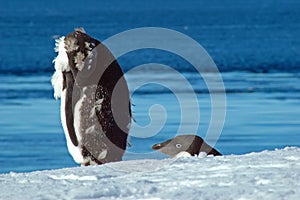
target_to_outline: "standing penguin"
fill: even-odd
[[[171,157],[176,157],[181,154],[182,155],[197,156],[202,152],[207,153],[205,154],[210,155],[218,156],[223,155],[220,153],[215,149],[209,145],[200,137],[196,135],[179,135],[172,139],[170,139],[164,142],[156,144],[152,146],[152,149],[163,153]]]
[[[55,66],[55,72],[52,78],[52,84],[54,88],[54,95],[56,99],[61,98],[61,119],[67,142],[68,149],[74,160],[81,165],[90,165],[101,164],[109,162],[120,161],[126,149],[128,133],[131,125],[131,112],[128,87],[122,71],[117,61],[107,47],[97,40],[87,35],[83,29],[75,29],[75,31],[66,36],[56,40],[56,46],[55,50],[58,54],[54,60]]]

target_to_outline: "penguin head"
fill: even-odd
[[[182,155],[186,156],[188,153],[192,156],[199,155],[201,151],[207,155],[211,155],[218,156],[223,155],[215,149],[209,145],[200,137],[196,135],[179,135],[172,139],[170,139],[162,143],[159,143],[152,146],[152,150],[156,150],[169,156],[172,158],[175,157],[179,157],[177,156]]]
[[[176,136],[175,138],[167,140],[167,141],[153,145],[151,149],[156,150],[167,155],[171,157],[175,157],[179,154],[186,153],[188,153],[193,156],[193,155],[198,154],[201,146],[203,142],[202,138],[196,135],[179,135],[181,136]]]
[[[68,63],[69,69],[66,70],[71,70],[73,74],[73,76],[76,76],[77,72],[86,69],[90,70],[93,59],[95,56],[96,52],[92,50],[96,47],[96,46],[100,44],[100,42],[86,34],[83,28],[76,28],[75,31],[67,35],[64,39],[64,47],[66,51],[68,58]]]
[[[95,67],[97,63],[96,61],[97,53],[95,48],[100,42],[86,34],[82,28],[78,28],[73,32],[56,40],[55,48],[55,52],[58,53],[57,57],[53,60],[55,69],[55,73],[54,73],[51,81],[54,88],[54,95],[56,99],[60,97],[62,92],[68,83],[72,82],[71,86],[74,85],[75,80],[80,80],[77,76],[78,72],[82,72],[81,75],[81,80],[85,80],[83,79],[89,80],[94,71]]]

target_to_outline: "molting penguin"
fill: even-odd
[[[200,137],[196,135],[179,135],[181,136],[176,136],[175,138],[168,140],[162,143],[156,144],[152,146],[152,149],[163,153],[166,154],[171,157],[176,157],[181,154],[181,155],[185,155],[187,154],[191,156],[197,155],[197,156],[202,152],[206,153],[208,155],[221,156],[219,155],[223,155],[217,151],[217,150],[210,146]]]
[[[55,50],[58,54],[54,61],[55,71],[51,81],[54,88],[54,95],[56,99],[61,97],[61,119],[67,142],[68,149],[74,160],[81,165],[90,165],[101,164],[121,160],[126,148],[128,134],[131,123],[131,112],[128,87],[122,71],[117,61],[107,47],[97,40],[87,35],[83,29],[75,29],[75,31],[66,36],[56,40],[56,46]]]

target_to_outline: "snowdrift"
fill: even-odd
[[[229,155],[225,156],[200,158],[196,157],[158,160],[136,160],[111,163],[99,166],[68,168],[64,169],[45,171],[38,171],[30,173],[14,173],[4,174],[0,175],[0,199],[227,199],[300,199],[300,148],[292,147],[287,147],[283,149],[243,155]]]

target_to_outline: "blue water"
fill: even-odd
[[[52,88],[50,81],[53,72],[54,38],[69,33],[76,27],[84,27],[88,33],[102,41],[115,34],[133,28],[151,26],[168,28],[182,32],[199,42],[213,58],[222,74],[227,94],[227,113],[223,132],[215,147],[224,154],[240,154],[289,146],[300,146],[300,15],[300,2],[296,0],[285,0],[245,1],[241,0],[207,1],[186,1],[172,0],[162,1],[154,0],[149,2],[136,0],[130,1],[78,1],[70,0],[64,1],[14,0],[8,1],[0,0],[0,169],[0,173],[15,171],[19,172],[77,166],[68,153],[59,117],[59,101],[54,101]],[[165,158],[162,154],[152,153],[150,146],[175,135],[180,123],[180,110],[176,97],[168,89],[151,84],[132,93],[134,116],[137,124],[144,126],[152,122],[147,113],[152,104],[164,105],[168,117],[165,124],[157,135],[145,139],[133,137],[124,159]],[[210,97],[203,81],[187,62],[177,56],[165,52],[148,49],[123,55],[119,60],[123,70],[127,71],[138,65],[153,62],[165,64],[172,67],[184,75],[193,87],[199,100],[201,117],[198,134],[205,137],[210,117]],[[184,89],[167,74],[154,72],[150,69],[142,74],[146,76],[155,76],[159,74],[184,93]],[[138,74],[134,77],[128,77],[129,85],[139,78]],[[157,118],[161,117],[158,113]]]

